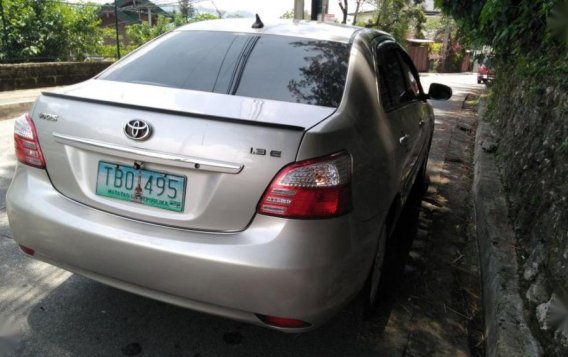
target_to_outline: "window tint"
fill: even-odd
[[[341,43],[303,39],[299,38],[269,35],[261,36],[255,46],[248,60],[239,85],[235,94],[245,96],[334,107],[338,106],[342,96],[345,83],[349,57],[350,45]]]
[[[406,91],[406,85],[403,73],[399,62],[399,58],[396,50],[391,47],[390,49],[381,49],[379,57],[379,78],[381,99],[386,110],[389,110],[400,105],[403,101]]]
[[[406,80],[407,90],[409,94],[408,99],[414,99],[420,95],[420,88],[418,80],[415,76],[413,71],[410,66],[414,66],[406,61],[412,61],[403,54],[400,53],[402,70]]]
[[[198,32],[181,31],[170,33],[163,38],[143,48],[119,63],[119,66],[104,74],[101,79],[154,85],[204,91],[226,91],[227,88],[216,88],[215,84],[222,69],[225,57],[231,57],[226,59],[227,64],[234,66],[245,36],[224,32]]]
[[[256,35],[225,32],[189,31],[175,31],[152,43],[126,58],[104,74],[99,79],[163,86],[220,93],[227,93],[250,97],[334,107],[339,105],[345,84],[350,48],[349,44],[272,35]]]

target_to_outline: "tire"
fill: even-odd
[[[381,296],[380,287],[383,275],[387,246],[388,235],[386,225],[383,225],[379,237],[372,267],[364,287],[361,292],[361,296],[363,307],[363,317],[366,318],[375,312]]]
[[[477,80],[477,84],[482,84],[483,81],[482,80],[478,78]]]
[[[425,157],[423,162],[418,172],[415,180],[414,187],[421,191],[425,192],[428,188],[430,181],[429,183],[429,178],[427,174],[427,168],[429,152],[428,151],[428,155]]]

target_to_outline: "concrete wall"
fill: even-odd
[[[72,84],[83,81],[92,77],[109,66],[112,62],[50,62],[48,63],[1,64],[0,65],[0,91],[4,91],[20,89],[25,89],[46,87]]]

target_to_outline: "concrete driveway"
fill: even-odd
[[[423,77],[424,87],[434,81],[448,84],[454,88],[454,97],[449,102],[435,102],[437,123],[429,166],[432,185],[424,197],[418,196],[405,214],[398,234],[400,241],[395,250],[397,264],[390,268],[392,279],[387,286],[380,313],[362,322],[356,305],[352,304],[326,325],[315,331],[301,335],[290,335],[186,310],[108,287],[24,256],[11,238],[5,211],[5,195],[15,167],[12,133],[13,120],[0,120],[0,355],[31,356],[108,356],[135,355],[158,356],[329,356],[476,355],[481,353],[479,323],[479,285],[475,245],[470,236],[469,182],[468,169],[471,165],[472,131],[475,127],[475,115],[461,109],[466,93],[481,91],[482,86],[475,84],[475,74],[463,75],[430,75]]]

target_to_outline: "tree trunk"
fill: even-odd
[[[353,22],[352,20],[352,25],[356,25],[357,18],[360,7],[362,0],[357,0],[356,3],[356,8],[354,13]]]
[[[347,22],[348,10],[348,0],[343,0],[343,4],[340,0],[339,5],[343,14],[343,19],[341,23],[344,24],[348,23]]]

